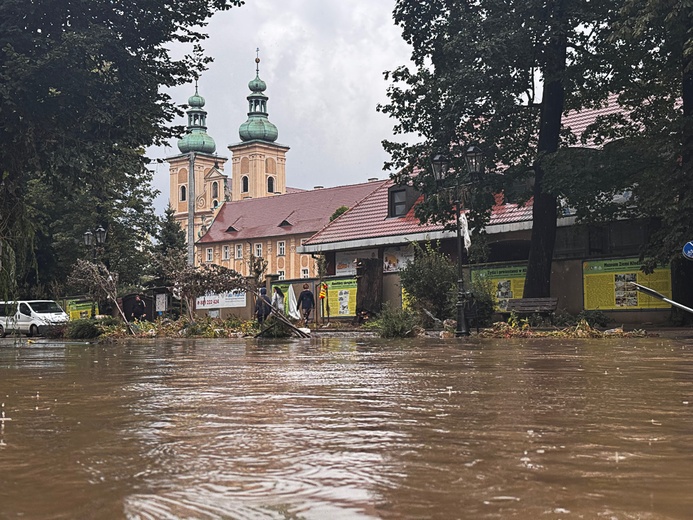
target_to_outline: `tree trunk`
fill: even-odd
[[[356,321],[363,321],[367,319],[371,316],[379,314],[382,307],[383,260],[379,258],[365,258],[357,260],[357,284],[356,307]]]
[[[566,68],[567,33],[566,34],[564,0],[557,0],[552,13],[555,26],[552,29],[553,35],[546,49],[545,77],[544,81],[539,134],[535,167],[535,181],[533,193],[533,209],[532,213],[533,223],[527,272],[524,289],[523,297],[550,297],[550,283],[553,253],[555,244],[557,223],[557,200],[555,196],[544,192],[542,184],[544,173],[540,163],[544,155],[556,152],[559,145],[561,121],[564,104],[564,76]]]

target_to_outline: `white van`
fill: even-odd
[[[8,333],[14,332],[23,333],[29,336],[37,336],[43,334],[49,326],[63,324],[69,321],[69,317],[59,305],[54,300],[20,300],[11,302],[0,302],[0,337],[4,337]]]

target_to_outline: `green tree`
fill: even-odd
[[[166,273],[162,266],[161,259],[172,259],[180,268],[187,263],[187,250],[185,233],[178,222],[175,218],[175,212],[169,203],[164,215],[159,220],[157,242],[153,249],[154,261],[154,276],[160,280],[163,285],[170,285],[166,277]]]
[[[424,309],[432,313],[436,318],[443,320],[452,317],[454,313],[457,294],[455,289],[457,281],[457,269],[450,259],[438,251],[431,243],[427,243],[423,246],[414,243],[415,256],[400,273],[401,284],[407,295],[412,301],[413,306],[418,310]]]
[[[28,3],[22,0],[0,1],[0,105],[0,222],[0,291],[16,292],[16,281],[25,279],[28,270],[40,268],[33,253],[37,230],[30,213],[35,210],[29,203],[31,183],[37,182],[54,197],[70,199],[86,186],[95,188],[94,198],[103,205],[103,214],[116,220],[107,222],[112,236],[122,240],[132,223],[120,215],[109,215],[108,201],[122,195],[122,185],[130,186],[130,195],[135,193],[133,182],[142,179],[147,161],[143,154],[144,147],[165,142],[183,130],[169,125],[181,112],[165,92],[165,88],[189,82],[198,75],[208,61],[197,48],[195,55],[174,59],[170,52],[171,44],[180,43],[194,45],[206,37],[200,30],[214,11],[241,4],[241,0],[138,0],[125,2],[121,0],[37,0]],[[137,211],[133,202],[120,205],[124,212]],[[114,255],[111,260],[120,269],[127,261]],[[120,253],[128,249],[119,242]],[[37,239],[53,240],[49,235]]]
[[[527,297],[549,296],[550,276],[557,222],[557,195],[544,187],[545,162],[566,143],[561,141],[562,113],[590,106],[605,97],[603,82],[608,72],[603,48],[619,4],[614,0],[596,2],[585,0],[483,0],[479,1],[435,0],[425,2],[398,0],[394,13],[395,22],[402,27],[404,39],[412,45],[412,58],[415,68],[401,67],[384,75],[394,83],[387,89],[390,102],[378,109],[397,120],[394,133],[420,135],[425,140],[414,144],[386,141],[384,145],[392,159],[385,167],[396,171],[391,176],[400,183],[412,183],[429,196],[437,192],[428,161],[436,152],[450,154],[459,185],[469,183],[463,162],[465,148],[471,143],[480,145],[487,155],[487,167],[505,171],[505,175],[483,181],[469,196],[467,203],[472,210],[470,225],[477,232],[487,223],[493,199],[490,192],[502,189],[498,183],[502,180],[507,192],[523,183],[532,189],[520,198],[533,197],[533,226],[525,291]],[[455,211],[448,200],[434,195],[418,208],[418,216],[423,220],[450,222]]]

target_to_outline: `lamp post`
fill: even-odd
[[[92,258],[94,264],[97,260],[97,248],[105,243],[107,232],[101,225],[94,232],[87,230],[83,236],[85,245],[92,248]],[[95,302],[92,300],[91,317],[94,318],[95,314]]]
[[[460,188],[469,186],[475,182],[482,171],[483,165],[483,152],[477,146],[470,146],[465,153],[465,161],[470,182],[460,186],[459,176],[455,173],[455,198],[454,202],[456,210],[456,230],[458,271],[456,308],[457,312],[457,325],[455,333],[457,337],[468,336],[469,331],[465,316],[465,304],[467,297],[464,285],[462,255],[463,247],[460,218],[463,199]],[[438,153],[431,161],[433,172],[437,183],[440,187],[448,175],[449,161],[447,157]]]

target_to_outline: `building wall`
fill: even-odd
[[[289,147],[257,141],[228,146],[232,154],[232,175],[231,200],[235,201],[247,198],[255,198],[286,193],[286,152]],[[271,194],[268,190],[268,180],[271,176],[275,188]],[[248,191],[243,190],[243,177],[248,178]]]
[[[260,256],[268,261],[267,274],[283,274],[283,279],[292,279],[311,278],[317,276],[317,268],[316,261],[310,255],[298,254],[296,250],[303,240],[308,239],[312,234],[305,234],[280,237],[260,237],[256,239],[212,244],[196,244],[196,258],[199,263],[214,263],[237,271],[245,276],[249,276],[249,262],[251,255]],[[240,258],[237,252],[239,247],[241,251]],[[257,255],[259,246],[262,254]],[[283,243],[283,255],[282,248],[280,243]]]

